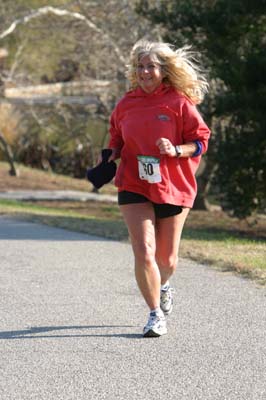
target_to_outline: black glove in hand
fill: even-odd
[[[112,153],[112,149],[103,149],[101,153],[102,153],[102,160],[100,164],[99,164],[95,167],[87,170],[87,179],[92,183],[94,187],[98,189],[101,188],[104,184],[108,183],[112,180],[116,173],[116,169],[117,167],[115,162],[113,161],[108,162],[108,158],[110,157]]]

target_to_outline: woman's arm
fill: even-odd
[[[178,146],[176,146],[170,142],[170,140],[166,138],[160,138],[156,143],[156,144],[159,148],[160,152],[160,154],[164,154],[169,156],[170,157],[179,157],[177,158],[186,157],[192,157],[195,153],[197,151],[198,147],[197,143],[193,142],[186,143]]]
[[[121,132],[119,128],[118,119],[118,112],[116,107],[112,114],[110,120],[110,130],[109,128],[110,137],[109,141],[108,148],[112,150],[112,153],[108,161],[115,160],[119,158],[120,158],[121,149],[122,149],[124,143],[123,141]]]

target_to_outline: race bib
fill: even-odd
[[[150,183],[157,183],[161,182],[162,179],[160,171],[160,159],[155,157],[149,156],[137,156],[139,173],[139,177],[140,179],[148,181]]]

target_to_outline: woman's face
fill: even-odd
[[[158,63],[154,62],[147,54],[147,56],[143,56],[139,61],[137,65],[136,72],[137,80],[138,84],[146,93],[150,93],[154,91],[161,83],[164,77],[162,71],[161,67]]]

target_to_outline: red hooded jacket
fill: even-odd
[[[168,138],[174,146],[198,140],[202,143],[202,153],[206,152],[210,131],[196,108],[188,98],[178,92],[172,87],[162,83],[155,91],[149,94],[143,91],[140,87],[126,93],[116,106],[111,116],[109,148],[115,148],[119,150],[121,159],[115,178],[115,183],[119,191],[125,190],[141,194],[155,203],[166,203],[188,207],[192,207],[196,196],[197,188],[195,174],[200,162],[201,156],[185,158],[170,157],[166,155],[161,155],[156,142],[160,137]],[[138,156],[147,156],[154,157],[158,160],[160,181],[152,183],[140,177]]]

